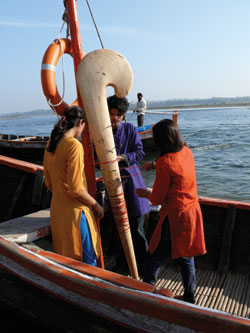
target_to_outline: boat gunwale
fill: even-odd
[[[199,203],[202,205],[215,206],[223,208],[234,207],[238,209],[250,210],[250,202],[239,201],[235,200],[223,199],[208,197],[202,196],[198,196]]]
[[[4,155],[0,155],[0,165],[3,165],[8,167],[17,169],[30,173],[35,173],[39,170],[43,172],[44,169],[43,166],[33,163],[15,159]]]

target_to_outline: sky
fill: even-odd
[[[137,92],[142,92],[146,100],[154,101],[171,99],[250,96],[250,0],[107,0],[88,0],[90,4],[104,47],[120,52],[129,62],[133,71],[133,85],[127,98],[131,102],[136,101]],[[1,101],[0,114],[29,111],[49,108],[42,90],[40,75],[42,58],[48,46],[57,38],[66,36],[65,28],[60,32],[63,23],[62,18],[64,10],[63,0],[1,0],[0,5],[0,30],[2,39],[0,57],[1,74],[0,85]],[[77,4],[83,48],[86,53],[102,48],[100,43],[85,0],[77,0]],[[73,60],[67,54],[64,58],[65,86],[65,101],[70,104],[76,99],[76,93]],[[62,95],[62,60],[57,64],[57,82],[59,91]],[[110,95],[114,92],[109,88],[106,93]]]

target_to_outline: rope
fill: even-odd
[[[90,7],[88,0],[86,0],[86,2],[88,6],[90,13],[91,16],[96,30],[99,40],[103,49],[104,49],[104,46],[98,30],[97,26],[95,22],[95,20]]]
[[[66,21],[67,24],[66,33],[66,38],[68,38],[70,34],[70,31],[68,21],[68,15],[66,7],[65,6],[65,10],[63,14],[62,18],[64,22],[64,23],[61,29],[60,34],[61,32],[63,27]]]
[[[182,113],[178,111],[151,111],[153,112],[149,111],[144,111],[145,114],[155,114],[153,115],[162,114],[176,115]]]
[[[128,169],[136,169],[134,168],[144,169],[144,167],[142,166],[129,166],[127,167],[120,167],[119,170]],[[109,160],[111,161],[100,162],[102,161],[95,162],[95,165],[108,164],[110,164],[115,162],[118,160]]]
[[[126,205],[126,203],[123,192],[114,196],[109,196],[109,202],[110,202],[113,213],[119,234],[126,233],[130,228],[127,212]]]
[[[48,103],[48,104],[54,109],[52,110],[56,112],[57,111],[53,108],[59,106],[63,101],[64,96],[65,92],[65,83],[64,66],[64,56],[62,53],[62,70],[63,86],[63,92],[60,102],[56,104],[52,104],[49,98],[47,101]],[[60,32],[57,39],[53,42],[59,42],[60,46],[60,54],[62,50],[61,39],[59,38],[61,33],[62,32]],[[65,23],[64,21],[63,25],[63,27]]]
[[[67,24],[66,33],[66,38],[68,38],[70,33],[69,34],[68,16],[66,8],[65,10],[62,17],[63,23],[58,35],[58,37],[53,41],[57,43],[58,41],[60,44],[60,54],[62,50],[61,39],[61,34],[64,27],[65,23]],[[49,105],[56,114],[57,114],[55,107],[59,106],[63,101],[65,93],[65,80],[64,63],[64,54],[62,54],[62,70],[63,88],[63,93],[60,102],[57,104],[52,104],[49,98],[47,101]]]
[[[121,179],[133,177],[141,175],[146,174],[146,172],[142,173],[143,172],[140,173],[128,175],[125,175],[121,176]],[[104,179],[105,178],[101,177],[100,176],[99,181],[104,181]],[[123,182],[124,183],[127,181]]]

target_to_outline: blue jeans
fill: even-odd
[[[145,272],[143,281],[151,284],[152,285],[156,284],[158,274],[162,265],[164,261],[171,252],[171,242],[169,225],[168,218],[166,218],[163,223],[162,230],[161,239],[159,244],[157,248],[152,255],[148,251],[148,254],[145,268]],[[175,260],[181,268],[181,272],[184,286],[184,300],[193,304],[195,300],[194,296],[196,287],[195,266],[193,257],[180,257]]]
[[[82,212],[81,217],[80,228],[82,243],[82,252],[83,262],[91,265],[96,266],[97,264],[96,257],[93,246],[90,232],[87,220],[85,215],[83,211]]]

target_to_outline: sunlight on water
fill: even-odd
[[[242,108],[226,108],[220,109],[181,110],[178,119],[178,123],[184,140],[193,152],[196,165],[197,183],[199,195],[245,201],[250,201],[250,145],[249,141],[250,125],[250,110]],[[56,115],[43,116],[8,119],[0,119],[0,133],[4,133],[24,135],[49,135],[58,119]],[[160,114],[146,114],[144,125],[153,124],[164,118],[171,118],[171,115],[164,115],[162,109]],[[141,168],[146,183],[149,187],[153,186],[154,179],[155,175],[154,171],[146,172]],[[136,115],[131,112],[127,112],[126,120],[136,125]],[[145,161],[158,158],[156,152],[153,154],[146,154]]]
[[[193,151],[206,150],[220,149],[224,149],[232,147],[231,146],[231,144],[211,144],[213,145],[209,145],[200,147],[196,147],[192,149]]]

